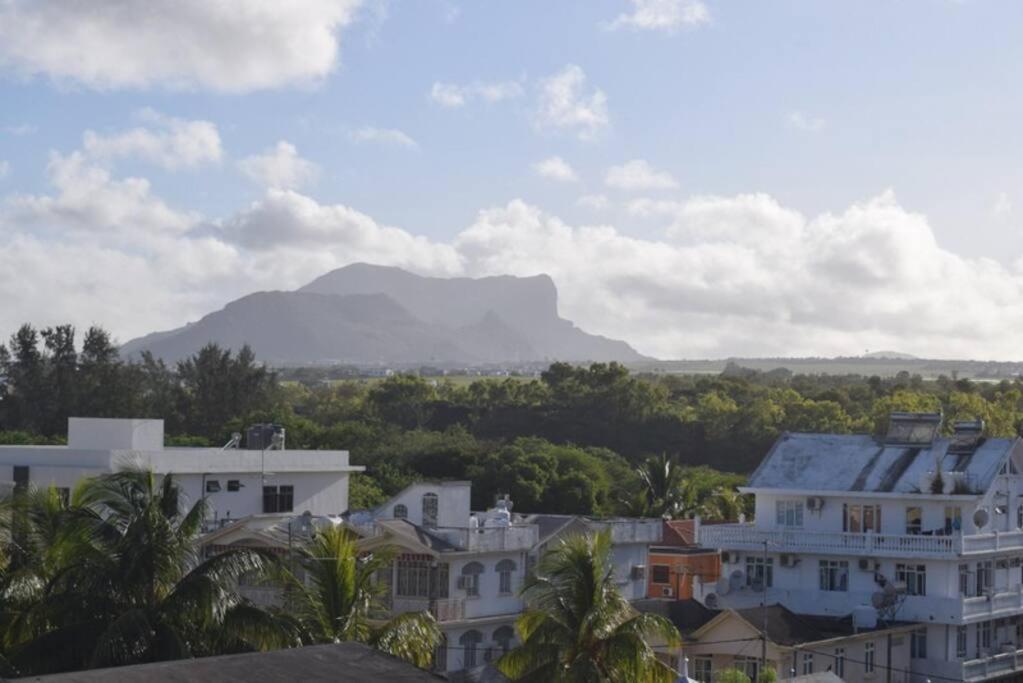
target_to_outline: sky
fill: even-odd
[[[837,2],[716,0],[288,0],[96,0],[0,0],[0,339],[23,323],[103,325],[120,341],[192,321],[251,291],[295,288],[353,261],[393,265],[431,276],[549,273],[559,288],[559,312],[587,331],[625,339],[641,352],[661,358],[854,355],[885,349],[941,358],[1022,359],[1015,333],[1023,324],[1023,5],[1015,0],[926,0]]]

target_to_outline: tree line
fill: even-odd
[[[260,363],[246,346],[236,353],[211,344],[173,367],[145,354],[133,361],[123,360],[105,330],[89,328],[78,349],[72,326],[35,330],[26,324],[0,350],[0,443],[60,441],[69,415],[164,418],[170,445],[220,445],[251,422],[273,422],[286,426],[289,447],[350,450],[352,463],[365,465],[369,476],[353,478],[350,500],[357,508],[375,505],[417,478],[456,478],[473,480],[473,506],[486,508],[500,492],[511,495],[517,510],[601,515],[636,514],[733,518],[749,504],[734,493],[782,431],[882,433],[892,410],[943,410],[946,430],[955,419],[983,418],[989,435],[1015,435],[1023,422],[1023,380],[982,383],[946,377],[931,381],[904,372],[892,378],[793,374],[785,370],[759,372],[731,364],[720,375],[639,375],[616,363],[577,366],[556,362],[536,378],[481,378],[468,382],[401,374],[381,379],[332,379],[331,369],[307,369],[288,382]]]

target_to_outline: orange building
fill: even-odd
[[[661,544],[649,547],[648,562],[648,598],[690,599],[693,595],[692,589],[694,577],[700,576],[703,581],[715,581],[720,577],[721,567],[720,553],[715,549],[700,548],[696,544],[696,530],[698,522],[694,520],[665,520]]]

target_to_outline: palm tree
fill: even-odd
[[[677,457],[662,453],[661,455],[648,458],[644,463],[637,468],[637,473],[643,484],[642,496],[646,504],[646,514],[671,518],[677,517],[683,512],[684,502],[681,496],[684,472]]]
[[[441,639],[440,631],[433,617],[427,613],[405,613],[383,624],[375,623],[373,616],[381,611],[382,584],[376,580],[379,573],[390,570],[393,552],[386,548],[376,550],[371,554],[360,555],[356,537],[347,528],[334,526],[318,531],[303,549],[300,564],[305,580],[289,575],[287,598],[290,612],[296,615],[303,641],[307,643],[328,643],[352,640],[366,643],[423,668],[431,666],[434,652]]]
[[[155,661],[288,644],[295,640],[268,614],[244,602],[233,589],[244,573],[266,571],[273,560],[251,549],[235,549],[203,559],[197,541],[205,511],[203,500],[186,509],[181,505],[179,488],[169,474],[159,481],[151,471],[125,470],[85,481],[76,488],[69,508],[54,510],[52,504],[31,516],[36,557],[49,558],[50,570],[37,575],[46,582],[35,602],[18,618],[20,641],[11,647],[13,663],[24,672],[45,672]]]
[[[535,574],[527,578],[522,591],[528,607],[516,623],[521,645],[508,652],[497,663],[498,669],[514,681],[572,683],[655,683],[673,681],[677,675],[671,668],[657,659],[651,646],[651,640],[673,647],[681,640],[677,629],[663,617],[636,612],[616,587],[611,559],[612,548],[610,530],[590,535],[577,535],[564,540],[542,557]]]

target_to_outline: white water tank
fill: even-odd
[[[862,605],[854,608],[852,614],[853,625],[855,629],[873,629],[877,627],[878,615],[877,611],[874,607],[867,605]]]

